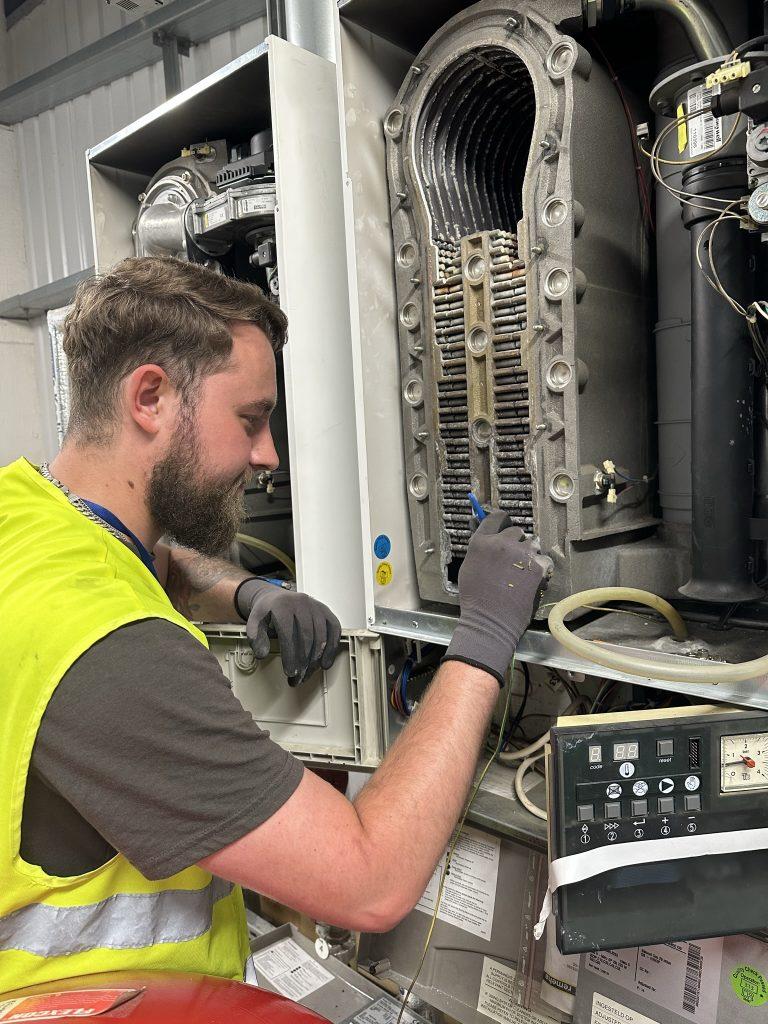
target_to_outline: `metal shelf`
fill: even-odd
[[[688,642],[688,649],[696,649],[696,654],[669,653],[672,644],[660,640],[669,633],[667,625],[650,616],[613,612],[574,630],[579,637],[600,641],[608,647],[629,654],[643,653],[663,663],[686,664],[694,657],[725,663],[741,661],[757,657],[768,648],[768,633],[764,630],[740,628],[719,631],[697,622],[689,623],[693,643]],[[768,710],[768,676],[739,683],[705,684],[670,682],[603,668],[566,650],[544,629],[529,629],[523,636],[515,654],[519,661],[616,680],[690,696],[700,703],[721,702]],[[377,607],[375,621],[371,628],[378,633],[416,639],[447,646],[457,619],[453,616],[428,612],[412,612]]]

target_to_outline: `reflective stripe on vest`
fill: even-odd
[[[152,893],[118,894],[99,902],[83,906],[57,906],[39,903],[33,904],[0,918],[0,951],[17,950],[45,957],[63,956],[98,949],[122,949],[141,948],[159,944],[185,942],[198,937],[211,928],[214,903],[232,893],[232,884],[214,876],[208,886],[198,890],[166,890]]]

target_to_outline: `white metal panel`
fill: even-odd
[[[22,198],[29,266],[29,289],[58,280],[94,264],[88,197],[85,151],[165,101],[163,64],[159,62],[17,125]],[[263,41],[267,22],[261,18],[218,36],[191,50],[190,57],[182,60],[185,86],[194,84],[210,73]]]
[[[295,546],[299,588],[319,597],[333,608],[345,628],[361,628],[365,622],[357,445],[351,350],[338,115],[334,64],[275,37],[269,37],[272,124],[275,146],[277,193],[276,225],[281,301],[289,316],[289,342],[285,354],[287,416],[290,447]]]
[[[45,0],[14,23],[8,31],[9,84],[26,77],[73,53],[136,20],[142,16],[141,11],[128,14],[114,4],[109,6],[102,0]]]
[[[406,491],[401,404],[401,382],[389,192],[387,187],[383,119],[412,60],[411,54],[342,19],[337,24],[337,71],[341,129],[341,146],[354,377],[357,400],[357,429],[360,458],[361,511],[367,624],[375,621],[375,607],[419,608]],[[391,550],[385,559],[393,571],[379,578],[373,548],[374,539],[381,534],[391,539]]]

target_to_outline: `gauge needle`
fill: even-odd
[[[756,765],[755,761],[745,755],[741,755],[741,759],[736,761],[727,762],[725,766],[729,766],[745,764],[748,768],[754,768]]]

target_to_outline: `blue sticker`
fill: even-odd
[[[374,552],[377,558],[384,559],[390,554],[392,546],[390,538],[386,535],[382,534],[377,537],[374,542]]]

